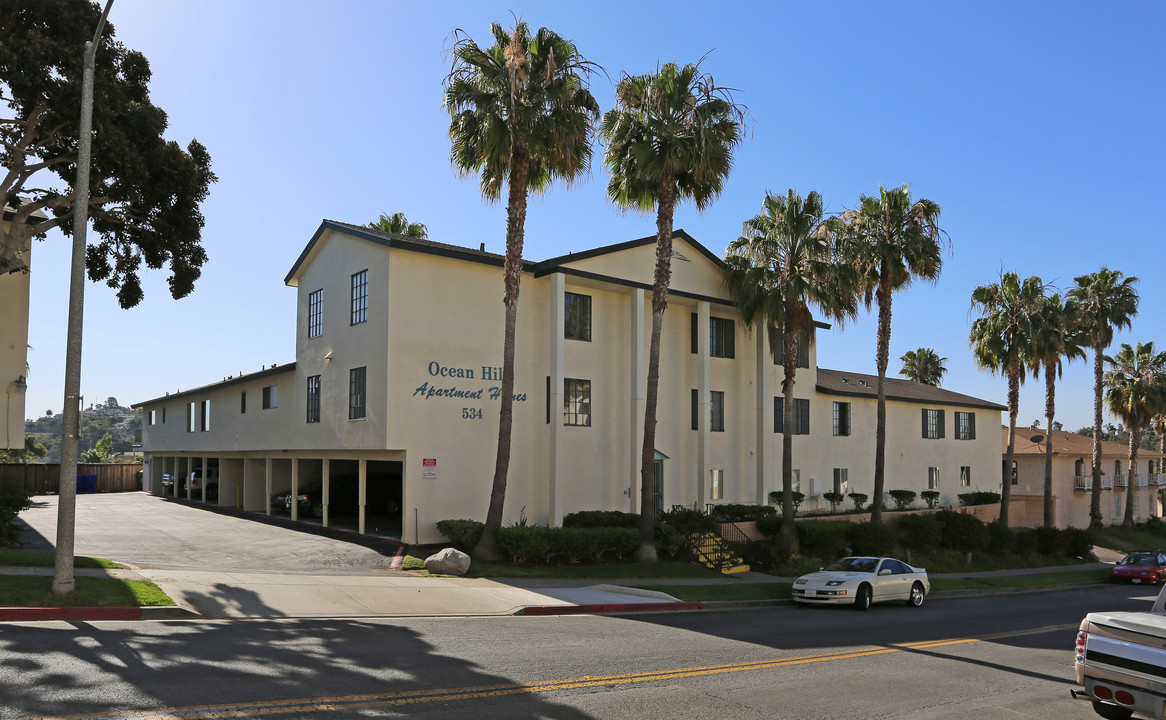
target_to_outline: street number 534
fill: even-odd
[[[463,419],[483,419],[483,412],[481,408],[470,408],[462,407],[462,415]]]

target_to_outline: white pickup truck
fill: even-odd
[[[1073,697],[1091,702],[1096,713],[1105,718],[1122,720],[1133,717],[1166,718],[1166,586],[1158,595],[1150,612],[1094,612],[1087,615],[1080,624],[1075,651],[1075,670],[1077,684],[1083,686],[1083,690],[1071,689]]]

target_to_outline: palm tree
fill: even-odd
[[[1074,278],[1075,286],[1066,293],[1079,307],[1082,330],[1086,335],[1094,354],[1094,415],[1091,500],[1090,507],[1090,530],[1101,530],[1103,526],[1101,508],[1101,460],[1103,369],[1104,352],[1112,342],[1115,330],[1130,326],[1131,320],[1137,313],[1139,297],[1133,286],[1139,280],[1135,277],[1124,277],[1122,273],[1104,267],[1098,272]]]
[[[421,223],[410,222],[402,212],[396,212],[390,215],[382,212],[378,220],[366,225],[370,229],[390,234],[401,235],[422,240],[428,239],[427,227]]]
[[[446,82],[444,103],[450,113],[451,161],[461,174],[481,173],[481,191],[486,200],[498,200],[504,184],[508,186],[504,289],[505,324],[497,454],[488,513],[482,537],[472,554],[477,559],[494,562],[501,558],[496,539],[502,520],[510,455],[513,418],[515,335],[528,192],[543,192],[555,178],[569,183],[587,171],[592,153],[591,138],[600,108],[588,89],[588,79],[595,66],[580,55],[572,42],[543,27],[532,36],[526,24],[518,21],[512,31],[492,23],[493,46],[483,49],[460,31],[452,52],[453,66]]]
[[[764,324],[773,353],[779,332],[784,344],[782,468],[783,506],[782,535],[787,552],[798,553],[798,540],[794,518],[792,474],[793,395],[799,343],[814,341],[814,321],[811,305],[840,323],[857,314],[857,294],[853,288],[854,276],[849,266],[838,263],[834,246],[823,222],[823,208],[820,193],[810,192],[804,200],[790,188],[786,196],[766,194],[761,213],[744,223],[742,236],[728,245],[726,260],[726,281],[745,324]]]
[[[1141,429],[1151,422],[1155,415],[1166,411],[1166,352],[1156,352],[1153,342],[1138,343],[1136,349],[1125,342],[1114,357],[1105,356],[1105,361],[1112,367],[1104,376],[1106,388],[1105,399],[1111,413],[1125,422],[1130,434],[1128,449],[1128,478],[1123,527],[1134,527],[1133,500],[1136,489],[1135,484],[1138,441]]]
[[[886,410],[885,380],[889,359],[893,292],[909,286],[914,279],[936,280],[942,268],[941,243],[945,234],[937,225],[941,210],[938,204],[926,199],[912,201],[908,185],[888,190],[880,186],[878,197],[862,195],[857,209],[845,210],[835,221],[845,240],[845,256],[860,274],[860,291],[868,311],[875,302],[879,308],[876,357],[877,373],[876,444],[871,524],[879,524],[882,518],[882,502],[885,484]]]
[[[1052,445],[1055,411],[1055,384],[1062,371],[1062,358],[1071,361],[1078,358],[1085,358],[1083,347],[1084,339],[1080,332],[1076,304],[1063,298],[1055,293],[1044,298],[1039,309],[1036,328],[1027,365],[1035,378],[1043,371],[1046,389],[1046,429],[1044,484],[1044,527],[1054,526],[1053,509],[1052,459],[1053,451]]]
[[[969,338],[977,364],[982,368],[1003,374],[1008,380],[1009,432],[1003,472],[999,523],[1007,528],[1011,486],[1011,474],[1014,455],[1016,420],[1019,398],[1019,388],[1025,378],[1024,370],[1032,354],[1033,341],[1039,324],[1039,314],[1045,300],[1045,288],[1041,278],[1034,276],[1021,280],[1015,272],[1002,273],[1000,282],[977,287],[972,291],[972,309],[980,312],[982,316],[973,322]]]
[[[1163,469],[1162,464],[1166,457],[1166,408],[1161,413],[1155,416],[1152,421],[1153,430],[1159,437],[1159,456],[1157,464],[1157,474],[1163,474]],[[1152,509],[1153,507],[1152,515],[1157,517],[1158,513],[1157,503],[1158,493],[1151,494]]]
[[[745,109],[734,103],[730,90],[715,85],[710,75],[701,74],[699,64],[681,67],[669,62],[650,74],[624,75],[616,86],[616,107],[605,114],[600,132],[606,147],[605,164],[611,174],[607,195],[624,210],[656,211],[657,241],[652,301],[652,323],[645,403],[644,434],[641,458],[641,504],[639,561],[655,562],[653,468],[661,334],[671,274],[673,216],[676,204],[685,199],[693,199],[699,211],[705,209],[720,193],[731,168],[733,150],[740,141]]]
[[[939,356],[932,348],[921,348],[915,350],[907,351],[900,359],[903,364],[899,374],[913,381],[932,386],[939,386],[947,370],[944,364],[948,358]]]

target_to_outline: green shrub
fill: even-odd
[[[825,565],[820,558],[805,556],[798,554],[787,556],[782,562],[770,570],[772,574],[782,577],[795,577],[820,570]]]
[[[971,492],[959,494],[958,498],[962,506],[966,506],[985,505],[999,503],[1001,498],[999,493],[988,491],[975,491]]]
[[[989,541],[988,532],[983,522],[971,514],[949,510],[942,510],[933,514],[943,526],[943,534],[942,545],[950,549],[965,552],[979,552],[987,548]]]
[[[855,524],[852,533],[852,550],[855,555],[871,555],[880,556],[889,554],[894,548],[895,541],[894,530],[885,524],[872,524],[868,522]]]
[[[1021,527],[1013,529],[1015,552],[1020,555],[1031,555],[1039,553],[1036,538],[1036,533],[1035,528]]]
[[[657,554],[673,558],[682,558],[689,557],[688,552],[684,544],[684,537],[675,526],[659,521],[655,525],[654,532]],[[636,546],[633,551],[639,547],[639,536],[637,531],[636,540]]]
[[[780,506],[784,504],[784,491],[771,491],[769,494],[769,499],[771,503]],[[796,512],[805,498],[804,493],[793,491],[791,494],[793,506],[795,511]]]
[[[1068,528],[1063,531],[1066,537],[1066,553],[1069,557],[1078,558],[1085,560],[1095,560],[1096,558],[1093,552],[1094,538],[1092,533],[1084,529],[1072,528]]]
[[[825,500],[830,503],[830,512],[836,512],[838,506],[843,503],[845,498],[843,494],[834,492],[824,492],[822,495]]]
[[[498,533],[498,548],[509,557],[514,564],[522,564],[533,559],[550,564],[559,555],[567,556],[560,536],[556,538],[555,529],[541,526],[516,525],[501,528]]]
[[[782,522],[782,518],[776,513],[772,516],[768,516],[758,520],[757,525],[758,531],[768,537],[773,538],[777,537],[780,533]]]
[[[715,520],[700,511],[687,508],[677,508],[659,514],[659,520],[675,528],[680,534],[685,535],[706,532],[716,532],[717,524]]]
[[[906,510],[914,501],[917,495],[916,491],[900,489],[895,489],[888,492],[895,504],[897,510]]]
[[[616,511],[581,511],[566,515],[563,519],[562,527],[567,528],[628,528],[637,529],[640,518],[639,514]]]
[[[1138,530],[1162,537],[1166,537],[1166,522],[1163,522],[1161,518],[1153,517],[1138,525]]]
[[[15,523],[16,516],[21,512],[31,507],[31,495],[23,489],[10,486],[0,486],[0,548],[11,547],[19,547],[20,526]]]
[[[726,504],[715,506],[712,514],[717,521],[726,522],[738,522],[759,521],[764,517],[776,516],[777,512],[776,508],[770,506],[739,504]]]
[[[920,492],[920,497],[926,502],[928,509],[933,509],[937,506],[940,496],[940,492],[935,490],[926,490]]]
[[[847,496],[853,503],[855,511],[862,511],[868,499],[868,495],[861,493],[853,492],[855,493],[849,493]]]
[[[933,514],[927,513],[910,514],[897,517],[896,526],[900,542],[907,548],[918,550],[926,550],[938,546],[942,540],[943,532],[943,527]]]
[[[474,549],[480,539],[485,524],[476,520],[462,520],[443,520],[436,523],[437,530],[450,540],[454,547],[462,552],[469,553]]]
[[[828,562],[845,554],[852,544],[851,536],[856,525],[846,520],[808,520],[797,523],[800,551],[802,555],[815,557]]]
[[[988,533],[988,553],[999,556],[1010,556],[1015,553],[1016,545],[1016,537],[1013,530],[1004,526],[996,521],[987,524],[986,528]]]
[[[744,563],[748,564],[753,571],[771,573],[781,564],[785,555],[775,542],[755,542],[746,545],[740,555]]]
[[[1064,532],[1058,528],[1052,527],[1038,527],[1035,532],[1035,538],[1038,550],[1041,554],[1048,555],[1061,555],[1066,554],[1068,547],[1068,539]]]

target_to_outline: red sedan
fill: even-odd
[[[1166,555],[1153,551],[1135,551],[1130,553],[1111,570],[1111,582],[1125,582],[1155,584],[1166,581]]]

